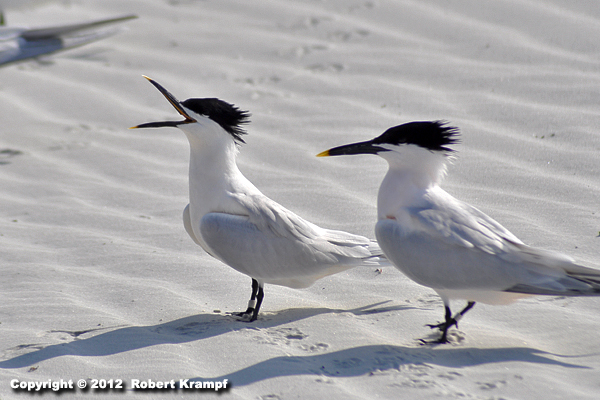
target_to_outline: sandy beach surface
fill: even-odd
[[[436,293],[409,280],[394,268],[357,268],[322,279],[306,290],[268,285],[260,319],[247,325],[228,315],[245,308],[250,292],[250,279],[207,255],[185,233],[180,214],[187,203],[189,143],[178,129],[127,130],[138,123],[179,118],[171,106],[141,75],[155,78],[181,100],[192,97],[218,97],[252,112],[252,122],[239,158],[240,170],[268,196],[317,225],[374,237],[377,191],[387,165],[376,157],[315,158],[316,153],[336,145],[370,139],[391,126],[414,120],[446,120],[462,129],[462,141],[443,188],[498,220],[527,244],[568,254],[583,264],[600,269],[600,8],[595,1],[533,0],[466,1],[290,0],[250,2],[241,0],[71,0],[5,12],[8,25],[41,26],[85,21],[133,13],[140,17],[127,23],[127,31],[81,48],[0,69],[0,399],[29,398],[25,390],[11,390],[11,382],[122,380],[125,391],[62,390],[64,397],[191,398],[189,391],[214,397],[214,390],[132,391],[132,381],[228,381],[228,390],[218,392],[226,399],[438,399],[597,399],[600,395],[600,298],[532,297],[509,306],[477,305],[452,333],[452,345],[422,346],[419,342],[436,334],[424,325],[442,320],[443,306]]]

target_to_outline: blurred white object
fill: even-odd
[[[112,25],[138,17],[134,15],[126,15],[118,17],[89,22],[32,29],[21,27],[0,27],[0,65],[76,47],[107,37],[119,32],[123,29]],[[19,3],[15,1],[1,1],[0,6],[7,4]]]

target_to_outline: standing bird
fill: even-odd
[[[569,256],[529,247],[497,222],[477,209],[451,196],[439,186],[446,173],[447,162],[454,151],[448,146],[458,142],[458,129],[437,121],[433,122],[412,122],[390,128],[381,135],[369,141],[340,146],[323,152],[317,156],[330,156],[360,154],[375,154],[387,160],[389,168],[378,192],[378,220],[375,230],[377,240],[387,258],[401,271],[417,283],[434,289],[442,299],[445,307],[445,321],[429,327],[438,329],[443,333],[437,343],[448,343],[447,334],[449,328],[457,325],[460,318],[478,302],[490,304],[506,304],[528,295],[583,296],[600,295],[600,271],[578,265]],[[450,307],[450,299],[467,300],[467,306],[453,317]]]
[[[236,161],[239,145],[245,143],[242,137],[246,133],[242,125],[248,123],[249,113],[221,100],[213,98],[193,98],[180,102],[162,86],[150,78],[146,77],[167,99],[185,120],[146,123],[131,128],[177,127],[185,133],[190,144],[189,191],[190,201],[183,211],[184,227],[191,238],[209,254],[242,273],[252,277],[252,293],[246,312],[234,313],[243,321],[256,321],[264,295],[264,283],[280,285],[295,288],[307,288],[319,279],[361,265],[378,265],[386,262],[377,243],[366,238],[341,231],[323,229],[303,219],[262,194],[239,170]]]

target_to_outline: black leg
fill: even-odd
[[[456,326],[458,322],[470,309],[472,309],[476,303],[474,301],[470,301],[466,304],[468,305],[459,313],[459,316],[456,316],[454,317],[455,321]]]
[[[258,292],[256,298],[256,305],[253,312],[252,316],[249,322],[255,321],[257,319],[260,308],[261,307],[264,296],[264,292],[263,287],[262,285],[258,285]]]
[[[437,343],[441,344],[448,343],[447,336],[447,332],[452,326],[456,326],[458,329],[458,322],[476,303],[473,301],[469,301],[466,307],[453,317],[449,306],[445,305],[445,322],[434,325],[426,325],[433,329],[439,329],[442,331],[442,335],[440,339],[436,341],[432,342],[427,342],[422,340],[423,343]]]
[[[440,330],[445,332],[448,328],[446,327],[448,323],[452,320],[452,316],[450,307],[446,305],[445,306],[445,313],[444,322],[443,322],[436,324],[426,324],[426,326],[431,328],[432,329],[440,329]],[[427,343],[429,342],[424,342]]]
[[[262,285],[260,285],[256,279],[252,279],[252,290],[251,297],[248,303],[248,309],[244,312],[233,313],[231,314],[239,318],[240,320],[246,322],[251,322],[256,320],[258,315],[259,310],[264,296]]]

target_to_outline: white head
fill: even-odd
[[[318,154],[319,157],[328,156],[363,154],[375,154],[385,159],[388,163],[390,172],[400,171],[409,172],[417,176],[421,176],[431,184],[439,184],[446,173],[446,164],[454,151],[447,146],[458,142],[458,128],[448,126],[443,121],[418,121],[403,124],[388,129],[381,135],[371,140],[337,147],[330,149]]]
[[[242,137],[246,133],[242,125],[248,123],[250,114],[246,111],[242,111],[233,105],[216,98],[191,98],[182,102],[178,101],[175,97],[162,86],[152,79],[145,77],[157,88],[184,119],[180,121],[167,121],[144,123],[131,128],[177,127],[182,130],[187,136],[192,148],[199,146],[208,149],[213,148],[216,143],[226,145],[232,143],[238,144],[245,143]]]

